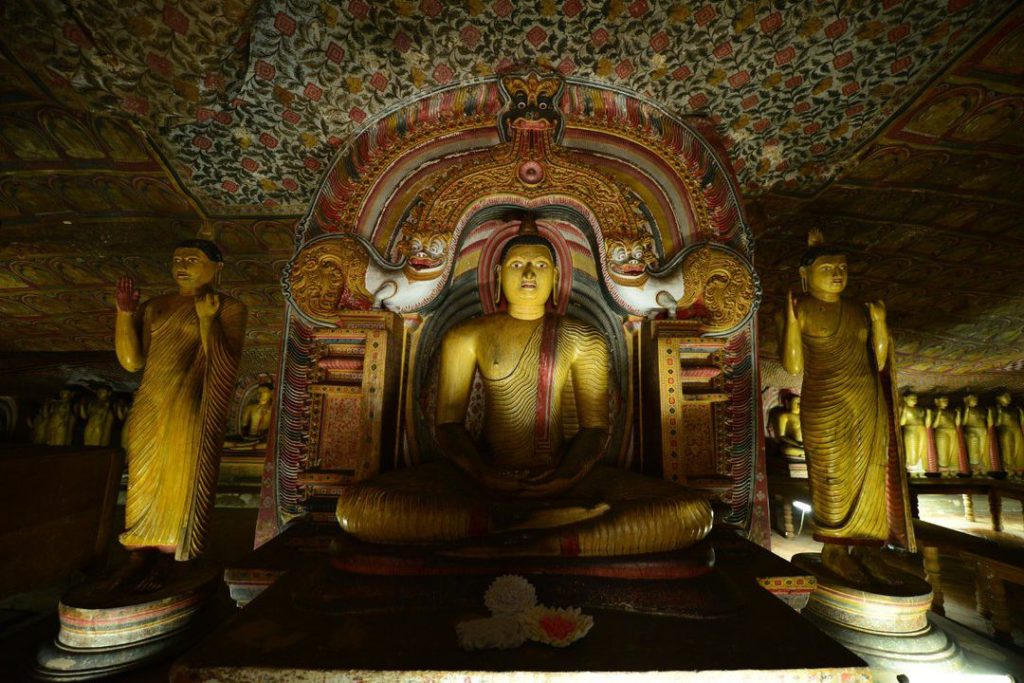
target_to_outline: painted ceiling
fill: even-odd
[[[137,275],[147,296],[170,286],[165,266],[175,241],[211,227],[231,257],[225,287],[251,307],[247,347],[261,350],[277,346],[283,309],[278,281],[281,266],[291,253],[290,230],[312,198],[337,148],[375,118],[425,92],[471,81],[524,64],[541,64],[568,76],[634,91],[684,116],[696,116],[718,132],[746,195],[749,221],[758,239],[755,261],[764,280],[763,354],[770,369],[775,351],[770,317],[789,286],[799,286],[795,271],[807,227],[818,226],[852,253],[851,294],[888,300],[901,366],[912,382],[978,382],[1019,386],[1024,355],[1024,231],[1021,226],[1024,35],[1020,2],[968,0],[892,0],[661,2],[650,0],[494,2],[248,0],[116,3],[93,0],[23,0],[0,5],[0,299],[0,350],[100,350],[112,348],[112,286],[122,269]]]

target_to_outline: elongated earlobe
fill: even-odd
[[[554,271],[553,283],[550,298],[553,306],[557,311],[559,308],[559,276],[557,266]]]
[[[802,292],[807,293],[808,291],[808,280],[805,266],[799,269],[800,275]]]
[[[495,267],[494,287],[493,296],[493,302],[496,307],[500,304],[501,296],[501,268],[500,265]]]

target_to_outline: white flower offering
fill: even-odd
[[[504,575],[495,579],[487,590],[484,596],[484,604],[494,616],[515,616],[537,605],[537,597],[535,588],[529,581],[519,575]]]
[[[518,647],[526,641],[526,634],[519,619],[513,616],[495,616],[491,617],[461,622],[455,627],[459,643],[464,650],[497,649],[513,649]]]

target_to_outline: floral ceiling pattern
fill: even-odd
[[[773,187],[809,193],[831,179],[857,146],[867,141],[888,118],[1007,8],[1005,2],[974,0],[719,1],[585,0],[346,1],[284,0],[149,0],[126,7],[99,0],[42,0],[4,4],[2,38],[11,51],[59,99],[79,108],[133,118],[155,139],[178,177],[209,215],[302,213],[334,149],[371,118],[427,90],[465,82],[527,63],[544,65],[565,75],[626,88],[661,102],[683,115],[705,116],[720,130],[746,192],[757,193]]]

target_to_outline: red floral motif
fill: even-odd
[[[846,111],[846,115],[849,117],[855,116],[865,110],[865,105],[861,103],[849,107]]]
[[[792,61],[797,53],[795,49],[792,45],[776,52],[774,59],[777,65],[782,66]]]
[[[599,28],[592,33],[591,37],[591,41],[595,47],[599,49],[605,45],[608,41],[610,36],[607,30],[603,28]]]
[[[215,114],[213,119],[218,123],[222,125],[229,125],[233,122],[233,117],[231,113],[226,111],[222,111]]]
[[[496,15],[503,18],[510,16],[514,6],[510,0],[499,0],[493,4],[493,10]]]
[[[714,6],[709,4],[702,7],[694,14],[694,19],[699,26],[704,26],[714,19],[717,15],[717,13]]]
[[[812,135],[817,132],[821,129],[821,125],[816,122],[803,126],[803,132],[808,135]]]
[[[145,116],[149,109],[149,104],[146,98],[131,96],[127,96],[122,99],[121,106],[127,112]]]
[[[782,15],[778,11],[761,20],[760,25],[762,32],[766,34],[770,34],[782,26]]]
[[[412,40],[405,32],[400,31],[394,36],[393,43],[396,49],[403,53],[407,52],[412,46]]]
[[[892,63],[891,70],[893,74],[899,73],[907,69],[913,62],[912,58],[907,55],[896,60]]]
[[[569,76],[576,71],[576,66],[574,62],[569,58],[564,58],[559,64],[557,68],[558,72],[564,76]]]
[[[538,47],[546,40],[547,36],[546,32],[539,26],[535,26],[528,31],[525,38],[536,48]]]
[[[562,7],[563,14],[568,18],[572,18],[578,15],[583,9],[579,0],[567,0]]]
[[[276,68],[269,63],[261,59],[256,62],[254,69],[255,76],[263,80],[273,80],[276,74]]]
[[[276,138],[268,133],[264,132],[259,135],[259,142],[265,146],[269,149],[273,149],[277,147],[279,142]]]
[[[652,36],[649,42],[650,48],[655,52],[660,52],[667,48],[670,42],[668,35],[665,31],[659,31]]]
[[[860,90],[860,86],[858,82],[854,81],[846,84],[843,86],[841,91],[844,96],[849,96],[854,94]]]
[[[731,42],[727,41],[716,46],[713,52],[714,57],[718,59],[723,59],[733,53]]]
[[[853,62],[853,51],[846,51],[836,57],[833,61],[834,68],[838,70],[844,68]]]
[[[748,83],[750,79],[748,72],[744,70],[731,75],[728,79],[729,83],[735,88],[738,88]]]
[[[751,94],[741,100],[741,105],[744,110],[750,109],[757,105],[760,101],[759,95],[755,94]]]
[[[973,0],[949,0],[947,7],[948,14],[954,14],[961,11],[972,4],[973,4]]]
[[[451,81],[454,76],[454,71],[446,64],[443,63],[436,66],[433,72],[433,79],[439,84],[444,85]]]
[[[199,107],[196,111],[196,118],[197,122],[202,123],[206,122],[212,119],[214,115],[213,111],[207,108]]]
[[[848,22],[844,17],[829,24],[825,29],[825,34],[830,40],[834,40],[842,36],[846,31],[848,27]]]
[[[464,46],[470,50],[474,50],[479,42],[481,37],[480,31],[475,26],[466,26],[460,33],[460,38]]]
[[[298,184],[295,179],[291,178],[286,178],[282,180],[282,185],[286,190],[290,191],[294,191],[298,189]]]
[[[887,38],[890,43],[896,43],[907,37],[910,33],[910,27],[908,23],[904,23],[888,31]]]
[[[444,8],[438,0],[422,0],[419,7],[422,13],[429,17],[433,18],[439,15]]]
[[[356,123],[360,123],[365,120],[366,114],[361,108],[356,107],[349,110],[349,118]]]
[[[820,155],[824,153],[826,148],[824,144],[820,143],[816,143],[810,147],[811,153],[815,155]]]
[[[304,95],[309,99],[313,101],[319,101],[322,95],[322,89],[314,84],[309,82],[304,89]]]
[[[224,180],[221,185],[223,189],[231,193],[234,193],[238,191],[239,185],[235,182],[231,180]]]
[[[343,59],[345,54],[345,50],[332,41],[326,50],[326,57],[334,63],[339,64]]]
[[[631,4],[628,9],[630,15],[634,18],[639,18],[648,12],[649,7],[644,0],[637,0]]]
[[[634,66],[630,60],[623,60],[615,67],[615,72],[620,79],[626,79],[634,72]]]
[[[208,137],[201,135],[197,135],[193,140],[193,144],[196,148],[204,150],[209,150],[212,146],[212,141]]]
[[[802,84],[804,80],[802,76],[793,76],[785,81],[784,84],[788,89],[793,89],[797,87]]]
[[[146,58],[146,62],[150,70],[159,74],[165,77],[170,77],[173,71],[173,66],[170,61],[158,54],[150,52]]]
[[[263,200],[263,205],[268,208],[272,208],[278,205],[278,203],[276,200],[269,198]]]
[[[343,140],[337,136],[332,135],[327,140],[328,144],[334,147],[339,147],[343,144]]]
[[[274,27],[283,35],[290,36],[294,34],[296,27],[296,23],[294,19],[288,15],[282,12],[278,12],[275,17]]]
[[[184,36],[188,32],[189,22],[188,17],[181,12],[169,2],[165,2],[162,17],[163,23],[177,33]]]
[[[282,112],[282,119],[288,123],[293,125],[298,123],[301,119],[300,115],[294,111],[289,109],[287,109]]]
[[[205,76],[203,81],[206,88],[212,90],[223,90],[225,85],[224,76],[218,73],[213,73]]]
[[[312,171],[318,171],[321,167],[321,163],[314,158],[310,157],[306,157],[303,162],[304,166],[308,169]]]
[[[86,32],[77,24],[69,22],[64,25],[63,31],[63,35],[66,39],[84,49],[91,49],[93,46],[93,42]]]
[[[496,73],[503,74],[501,73],[506,73],[511,70],[514,65],[514,63],[510,58],[506,57],[500,60],[497,65],[495,69]]]
[[[691,109],[696,110],[701,108],[705,106],[708,102],[708,98],[702,93],[697,94],[693,95],[689,98],[688,103]]]
[[[369,82],[372,87],[379,91],[383,91],[388,85],[388,79],[384,74],[378,71],[374,73]]]
[[[259,163],[252,159],[248,157],[244,157],[241,161],[241,165],[244,170],[251,172],[255,172],[259,167]]]
[[[764,118],[755,122],[752,126],[753,130],[758,133],[764,132],[770,125],[770,119]]]
[[[794,112],[798,114],[803,114],[810,110],[811,106],[809,102],[804,101],[799,103],[794,106]]]
[[[683,66],[676,69],[671,73],[671,77],[675,80],[680,81],[685,79],[692,75],[692,71],[688,66]]]
[[[369,10],[369,6],[362,0],[351,0],[348,5],[348,10],[350,14],[357,19],[362,20],[367,17]]]

